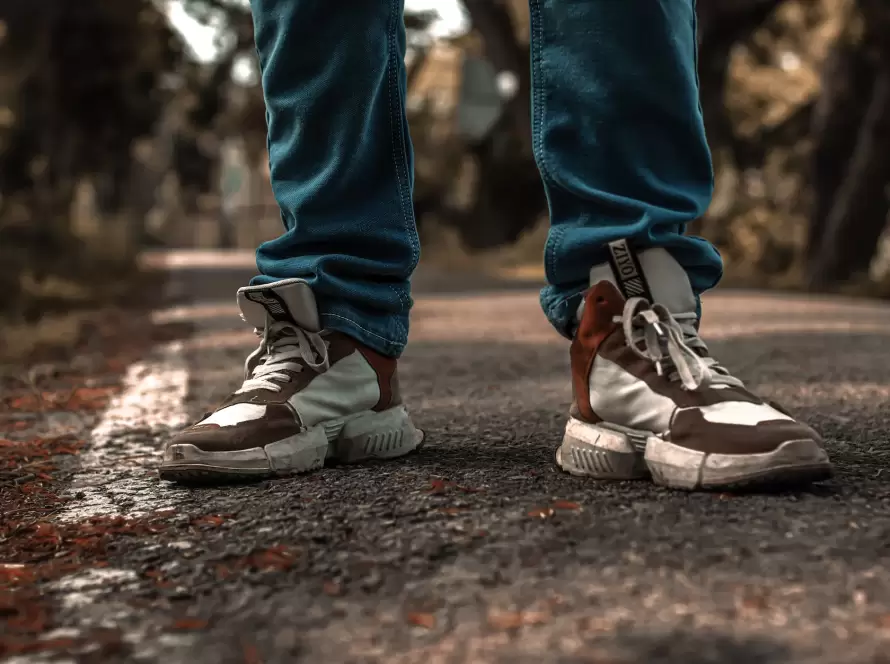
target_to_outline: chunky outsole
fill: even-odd
[[[327,463],[353,463],[373,459],[391,459],[406,455],[420,448],[424,440],[424,433],[415,427],[404,405],[381,412],[368,411],[339,420],[318,425],[292,437],[259,447],[233,452],[212,452],[204,451],[191,444],[172,444],[167,447],[159,472],[160,479],[186,483],[247,481],[309,472],[321,468]]]
[[[592,425],[570,417],[563,441],[556,453],[556,464],[569,474],[607,480],[632,480],[650,477],[657,484],[672,488],[688,490],[715,490],[759,486],[798,485],[828,479],[833,471],[825,450],[814,440],[790,440],[768,453],[742,455],[710,454],[687,449],[646,432],[635,431],[609,424]]]

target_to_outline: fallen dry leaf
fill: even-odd
[[[488,624],[492,627],[498,629],[514,629],[528,625],[544,624],[548,621],[549,615],[543,612],[529,611],[491,611],[488,615]]]
[[[430,488],[426,491],[431,494],[440,494],[445,493],[452,488],[465,493],[484,493],[484,489],[473,488],[460,485],[454,482],[438,478],[430,480]]]
[[[218,527],[225,522],[225,517],[222,515],[204,515],[196,518],[192,520],[191,525],[196,526],[205,526]]]
[[[103,387],[99,388],[79,387],[72,390],[45,391],[38,393],[28,393],[6,400],[6,407],[11,410],[18,410],[30,412],[45,410],[96,411],[106,407],[112,395],[117,391],[117,387]]]
[[[29,582],[35,579],[35,574],[27,566],[19,564],[8,564],[6,565],[0,565],[0,584],[10,584],[14,582]]]
[[[435,615],[428,613],[412,612],[407,615],[407,621],[411,624],[429,629],[434,628],[436,623]]]
[[[183,618],[176,621],[171,625],[171,629],[179,631],[201,630],[206,628],[210,624],[206,620],[194,618]]]
[[[291,568],[296,560],[297,554],[283,545],[278,545],[268,549],[255,551],[245,557],[231,557],[222,562],[216,564],[215,571],[218,578],[224,580],[229,578],[239,571],[247,569],[253,569],[261,571],[285,571]]]
[[[528,516],[535,518],[539,518],[544,519],[548,518],[554,514],[554,510],[551,508],[537,508],[527,512]]]
[[[290,568],[293,564],[296,556],[284,546],[279,545],[253,554],[253,565],[262,570],[285,570]]]
[[[244,664],[263,664],[257,647],[254,643],[248,642],[244,642],[242,645]]]
[[[744,596],[740,598],[739,603],[740,608],[749,611],[760,611],[765,610],[768,606],[768,599],[766,593],[758,591],[748,591]]]
[[[82,644],[72,638],[59,638],[50,639],[42,639],[32,642],[29,646],[21,651],[34,653],[38,652],[59,651],[69,651],[75,647]]]
[[[430,487],[427,492],[433,494],[444,493],[453,484],[441,479],[432,479],[430,482]]]
[[[581,505],[579,503],[568,501],[561,500],[554,502],[552,506],[554,509],[563,510],[577,511],[581,509]]]
[[[326,595],[333,596],[337,596],[341,595],[343,590],[341,585],[339,583],[332,581],[325,581],[323,585],[323,591]]]

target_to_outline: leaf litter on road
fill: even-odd
[[[549,506],[533,508],[527,512],[527,516],[539,519],[547,519],[553,516],[559,511],[578,512],[582,510],[582,505],[575,502],[563,500],[557,500]]]
[[[410,624],[427,629],[433,629],[436,624],[436,619],[434,615],[430,613],[418,612],[412,612],[407,614],[407,620]]]
[[[538,625],[547,623],[550,618],[550,614],[540,611],[513,611],[491,610],[488,614],[487,619],[488,625],[493,628],[501,630],[511,630],[530,625]]]
[[[475,488],[463,486],[454,482],[439,478],[434,478],[430,480],[430,486],[427,491],[427,493],[434,494],[443,494],[448,492],[453,489],[460,492],[473,494],[476,493],[484,493],[486,489]]]

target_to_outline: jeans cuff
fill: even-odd
[[[339,304],[321,308],[320,314],[323,329],[340,332],[384,355],[391,357],[400,357],[407,343],[408,325],[407,317],[388,315],[384,317],[370,316],[346,305]]]
[[[540,297],[541,306],[547,318],[556,331],[564,337],[571,340],[574,336],[578,323],[577,313],[587,286],[586,284],[567,293],[563,292],[557,293],[551,286],[542,290]]]

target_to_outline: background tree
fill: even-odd
[[[856,0],[845,13],[842,33],[832,48],[823,71],[822,92],[814,114],[812,176],[814,204],[810,223],[807,251],[807,282],[811,288],[822,289],[868,271],[890,212],[887,190],[890,179],[890,5],[880,0]]]
[[[237,142],[249,167],[265,162],[265,115],[258,77],[236,78],[232,73],[256,67],[248,5],[240,0],[181,0],[188,13],[218,32],[216,58],[200,63],[155,0],[43,0],[39,3],[0,0],[0,286],[5,294],[3,307],[35,314],[52,304],[23,297],[27,284],[54,276],[78,279],[128,268],[142,245],[164,241],[148,221],[173,182],[180,213],[164,212],[168,225],[185,224],[218,208],[222,145]],[[770,279],[804,265],[809,286],[828,289],[868,269],[885,226],[889,206],[884,191],[890,179],[890,61],[888,4],[882,0],[714,0],[699,3],[701,102],[715,159],[718,184],[714,206],[694,227],[717,244],[729,262]],[[496,72],[509,72],[517,84],[497,120],[485,135],[461,139],[440,131],[442,118],[432,103],[412,104],[408,114],[417,151],[416,211],[420,226],[435,223],[454,226],[470,250],[505,245],[538,223],[547,207],[530,146],[530,77],[527,0],[463,0],[473,31],[453,42],[453,50],[489,61]],[[425,13],[406,16],[411,52],[408,76],[413,88],[436,55],[426,30],[435,16]],[[84,243],[75,223],[74,205],[85,186],[93,192],[102,243]],[[764,83],[765,72],[780,82],[785,65],[821,72],[821,82],[794,96],[780,83]],[[826,56],[816,43],[833,30],[837,33]],[[231,226],[221,225],[223,245],[234,245]]]
[[[100,206],[107,211],[118,210],[127,204],[126,185],[134,163],[132,148],[141,139],[149,137],[170,96],[163,86],[164,74],[182,67],[182,46],[155,5],[148,0],[46,0],[40,3],[0,0],[0,85],[4,91],[0,119],[0,265],[6,306],[16,303],[23,271],[33,273],[38,279],[52,272],[76,272],[88,267],[82,263],[83,249],[71,233],[71,209],[78,184],[87,177],[97,184]]]

